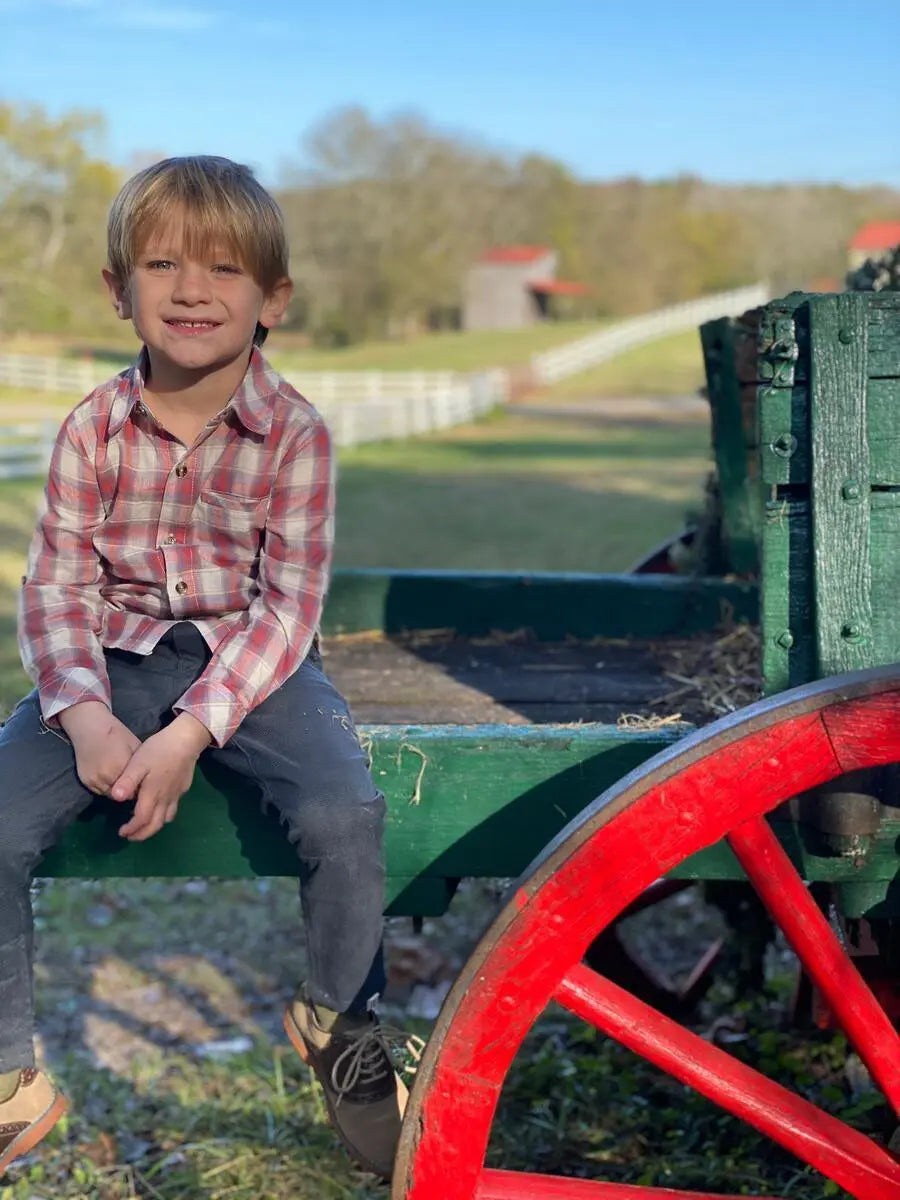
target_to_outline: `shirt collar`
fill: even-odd
[[[273,417],[272,399],[280,388],[280,376],[268,363],[258,347],[254,346],[243,378],[227,405],[226,410],[232,410],[243,425],[252,432],[264,435],[270,433]],[[111,407],[108,434],[112,438],[120,431],[137,403],[142,399],[144,383],[148,369],[147,348],[143,347],[134,365],[119,376],[116,393]]]

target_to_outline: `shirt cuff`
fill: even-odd
[[[74,668],[69,672],[52,676],[38,685],[38,691],[42,716],[46,722],[56,724],[53,719],[61,712],[76,704],[87,701],[99,701],[111,710],[111,695],[108,679],[99,677],[85,668]]]
[[[200,679],[190,687],[173,706],[174,712],[187,712],[203,724],[209,731],[216,746],[221,748],[236,731],[249,710],[237,698],[232,691],[220,684],[208,683]]]

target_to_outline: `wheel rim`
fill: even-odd
[[[585,949],[643,890],[686,858],[725,837],[895,1111],[900,1110],[900,1038],[845,953],[763,817],[781,802],[848,771],[900,760],[900,669],[893,667],[855,673],[812,684],[755,705],[687,737],[606,792],[559,835],[513,889],[511,897],[471,957],[442,1009],[410,1099],[394,1175],[393,1200],[661,1200],[702,1194],[485,1169],[484,1156],[500,1090],[522,1039],[553,999],[764,1132],[861,1200],[895,1200],[900,1193],[900,1163],[874,1142],[643,1004],[582,964]]]

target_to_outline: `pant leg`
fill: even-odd
[[[274,805],[300,860],[300,892],[309,958],[308,993],[313,1001],[339,1012],[364,1010],[368,1001],[384,988],[383,937],[384,873],[382,839],[385,809],[384,797],[375,787],[346,703],[322,669],[314,652],[281,687],[248,715],[225,746],[204,753],[236,775],[255,782],[261,792],[263,806]]]
[[[21,701],[0,731],[0,1072],[33,1065],[34,1004],[33,995],[33,928],[30,887],[36,867],[42,856],[95,797],[78,779],[73,748],[61,731],[50,730],[42,724],[36,690]],[[182,654],[171,635],[148,657],[114,651],[106,653],[114,714],[143,741],[172,718],[171,707],[202,669],[209,654]]]

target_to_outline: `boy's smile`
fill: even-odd
[[[169,390],[190,385],[200,377],[232,369],[244,371],[258,322],[268,327],[278,322],[290,297],[290,282],[282,280],[269,296],[234,252],[221,244],[195,249],[184,236],[183,222],[178,221],[151,232],[138,254],[128,280],[123,283],[103,273],[119,316],[132,320],[136,331],[149,350],[152,377]]]

